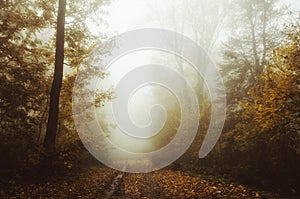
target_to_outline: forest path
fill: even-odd
[[[27,184],[17,184],[11,183],[10,186],[0,187],[0,198],[95,198],[106,199],[110,198],[115,199],[129,198],[133,199],[148,198],[160,199],[169,198],[201,198],[205,199],[218,198],[262,198],[275,199],[282,198],[275,194],[262,191],[259,191],[236,184],[225,182],[217,179],[213,180],[206,177],[190,175],[181,171],[167,170],[161,170],[145,174],[132,174],[119,172],[109,168],[103,167],[95,167],[79,172],[74,172],[70,176],[59,179],[53,179],[46,182]]]

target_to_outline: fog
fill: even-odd
[[[176,0],[167,0],[163,1],[153,0],[128,0],[124,1],[116,1],[108,8],[107,25],[112,35],[117,35],[137,29],[150,28],[156,28],[174,31],[187,37],[197,44],[206,51],[207,55],[216,66],[222,61],[222,57],[221,52],[223,45],[230,37],[234,36],[232,29],[236,28],[236,21],[233,21],[235,14],[232,9],[232,1],[225,0],[217,1],[191,0],[192,1]],[[139,153],[154,151],[169,143],[180,124],[181,116],[180,105],[176,95],[169,90],[159,85],[149,84],[147,85],[142,85],[137,89],[131,91],[130,98],[127,109],[131,123],[127,123],[128,128],[123,126],[116,122],[114,113],[112,110],[112,105],[116,99],[120,98],[115,92],[113,102],[107,102],[104,106],[97,110],[98,119],[109,126],[108,131],[110,142],[119,147],[130,152]],[[167,67],[175,71],[183,77],[198,97],[199,109],[201,102],[201,96],[211,96],[207,89],[207,82],[214,83],[216,76],[211,72],[207,72],[199,75],[194,68],[181,58],[172,54],[150,50],[142,50],[128,53],[116,59],[106,67],[110,76],[106,79],[97,83],[99,89],[108,89],[113,88],[131,71],[145,65],[159,65]],[[294,11],[299,11],[300,3],[297,1],[279,1],[276,5],[283,8],[283,13],[284,17],[274,22],[278,27],[282,27],[286,22],[297,19],[297,13]],[[131,135],[131,133],[126,131],[132,124],[143,131],[150,126],[155,132],[149,135],[148,139],[141,139]],[[185,85],[176,85],[181,92],[186,92]],[[154,107],[158,106],[160,110],[158,115],[152,113]],[[209,71],[210,69],[203,59],[204,71]],[[121,113],[118,117],[126,118],[128,113]],[[166,134],[168,138],[164,137],[154,138],[159,134]],[[172,123],[175,128],[171,128],[167,123]],[[179,44],[176,48],[181,49],[183,44]],[[144,74],[145,78],[154,74]],[[175,83],[177,79],[168,79]]]

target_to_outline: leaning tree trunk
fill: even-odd
[[[59,0],[59,5],[57,21],[56,47],[55,60],[55,64],[54,77],[50,94],[50,101],[49,114],[48,118],[46,134],[44,142],[44,147],[48,150],[55,150],[55,141],[58,127],[59,107],[59,100],[62,83],[63,77],[64,50],[64,46],[65,18],[66,4],[66,0]]]

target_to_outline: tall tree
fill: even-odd
[[[49,95],[51,84],[51,79],[49,76],[53,71],[52,63],[55,61],[55,28],[57,17],[57,0],[39,1],[41,0],[29,0],[7,1],[0,1],[0,120],[0,136],[2,141],[0,145],[1,159],[4,164],[4,168],[14,169],[15,166],[24,168],[24,164],[37,164],[37,158],[27,158],[39,150],[35,141],[44,139],[46,122],[49,108],[48,108]],[[75,137],[76,133],[72,120],[72,89],[76,75],[76,71],[96,44],[99,44],[104,34],[92,34],[87,24],[87,20],[102,23],[102,17],[99,13],[105,14],[100,8],[110,2],[105,0],[101,1],[97,0],[81,1],[76,0],[68,2],[66,13],[65,34],[65,54],[58,59],[65,58],[59,62],[64,64],[70,72],[68,76],[60,76],[58,80],[62,79],[63,83],[59,107],[64,107],[59,110],[61,117],[59,124],[60,129],[57,129],[57,135],[61,137],[59,146],[65,145],[67,138],[61,135],[71,136]],[[53,140],[46,144],[50,148],[54,146],[55,138],[48,135],[48,140]],[[107,52],[106,46],[103,46],[102,50],[99,54]],[[68,142],[69,146],[75,145],[74,142]],[[63,41],[57,43],[63,46]],[[92,69],[89,73],[95,73]],[[62,54],[57,52],[57,55]]]
[[[227,117],[228,123],[227,127],[233,127],[236,121],[240,120],[241,107],[239,105],[239,101],[247,97],[247,93],[248,89],[259,82],[259,76],[263,71],[267,63],[267,59],[266,55],[267,51],[275,47],[279,43],[278,39],[279,33],[278,28],[280,25],[277,21],[281,14],[277,6],[277,0],[243,0],[241,1],[233,1],[231,21],[229,24],[230,32],[231,33],[227,41],[224,45],[223,62],[221,68],[227,90],[227,97],[228,109],[231,114]]]
[[[227,92],[227,110],[228,112],[222,138],[226,139],[225,143],[219,143],[224,146],[227,144],[232,146],[234,142],[234,138],[239,138],[239,133],[235,129],[236,126],[250,123],[246,119],[242,120],[242,116],[244,112],[243,107],[239,104],[242,100],[247,98],[248,91],[256,84],[260,84],[259,78],[267,63],[266,53],[273,48],[279,43],[278,38],[279,33],[278,28],[279,25],[277,21],[280,17],[280,13],[277,7],[277,0],[243,0],[241,1],[232,1],[232,10],[228,27],[230,30],[230,35],[224,45],[223,56],[223,62],[221,66],[221,72],[224,79]],[[236,132],[238,134],[231,135]]]
[[[232,34],[225,46],[224,53],[224,63],[222,67],[228,94],[228,107],[227,122],[223,131],[222,138],[219,143],[222,150],[214,153],[213,164],[217,164],[222,169],[237,176],[242,180],[250,180],[256,183],[273,183],[279,179],[289,184],[296,180],[290,177],[299,171],[299,139],[298,126],[299,121],[298,110],[295,105],[299,100],[298,78],[299,32],[299,27],[291,29],[286,38],[279,29],[282,16],[274,0],[252,1],[244,0],[236,2],[233,26],[231,23]]]
[[[247,121],[236,126],[234,131],[238,136],[235,135],[237,150],[243,150],[249,158],[244,158],[244,161],[239,163],[241,165],[247,165],[255,171],[263,173],[260,176],[278,180],[285,181],[285,186],[291,189],[292,186],[296,191],[299,177],[300,153],[300,116],[299,118],[300,109],[298,105],[300,102],[300,75],[299,71],[300,65],[300,26],[293,24],[286,29],[283,42],[276,48],[266,54],[269,59],[268,65],[259,78],[261,83],[254,86],[250,89],[245,100],[241,104],[244,110],[242,121]],[[260,151],[259,155],[256,151]]]
[[[106,77],[104,71],[94,70],[95,67],[88,65],[87,57],[96,45],[100,45],[106,33],[98,31],[96,33],[92,33],[88,25],[88,21],[99,27],[103,22],[103,18],[99,13],[105,14],[102,8],[110,2],[105,0],[101,1],[95,0],[91,0],[83,2],[75,0],[76,1],[69,1],[66,7],[62,8],[65,13],[62,14],[62,10],[57,11],[60,14],[57,19],[57,28],[61,28],[60,33],[57,29],[56,50],[55,71],[53,85],[51,92],[51,96],[53,93],[53,104],[50,103],[50,107],[45,140],[44,141],[44,146],[52,148],[55,144],[55,139],[57,132],[59,136],[71,133],[76,134],[72,118],[72,89],[79,68],[85,62],[86,78],[91,78],[95,76],[102,78]],[[104,45],[99,51],[99,55],[108,52],[109,47]],[[62,77],[63,67],[67,67],[70,72],[66,75]],[[62,21],[65,21],[64,28],[65,30],[63,36],[62,26]],[[107,94],[103,92],[101,96],[109,97],[109,91]],[[85,97],[92,95],[88,90]],[[60,5],[66,3],[60,1]],[[55,11],[55,9],[52,5],[52,10]],[[65,19],[61,19],[62,15],[63,15]],[[63,49],[63,42],[65,45]],[[64,42],[62,37],[64,36]]]
[[[59,100],[63,77],[64,54],[65,31],[65,22],[66,4],[66,0],[59,0],[59,4],[57,20],[57,26],[56,43],[55,64],[54,77],[51,90],[50,97],[50,101],[49,114],[47,126],[46,136],[44,142],[44,147],[51,150],[55,148],[55,140],[58,127],[59,107]]]
[[[279,25],[278,22],[281,14],[277,6],[277,0],[233,0],[231,3],[227,25],[229,35],[227,37],[222,50],[223,58],[221,65],[221,73],[225,84],[227,95],[227,113],[226,120],[222,135],[217,147],[216,156],[212,160],[217,162],[221,159],[230,166],[235,166],[238,156],[231,153],[244,149],[235,146],[242,132],[237,130],[240,125],[245,126],[244,130],[248,133],[247,128],[254,129],[250,124],[251,118],[243,118],[244,110],[240,103],[244,99],[248,98],[247,94],[250,88],[257,84],[260,84],[260,75],[264,70],[268,61],[266,53],[273,48],[279,43],[278,30]]]
[[[300,139],[299,135],[300,127],[299,123],[300,121],[299,114],[300,110],[298,105],[300,102],[300,74],[299,70],[300,66],[300,26],[292,24],[287,29],[285,38],[281,45],[273,50],[270,54],[270,62],[267,68],[261,76],[261,80],[262,84],[258,84],[250,90],[248,94],[249,98],[243,102],[246,112],[245,116],[253,118],[255,122],[260,129],[260,132],[266,131],[271,132],[269,136],[271,141],[275,141],[288,139],[290,143],[285,146],[281,146],[280,148],[289,147],[296,151],[300,155]]]
[[[0,139],[2,140],[0,145],[1,159],[4,168],[12,169],[24,163],[30,152],[34,151],[36,135],[40,121],[40,116],[46,100],[46,90],[48,85],[47,74],[47,68],[52,57],[49,53],[49,43],[43,42],[39,36],[41,31],[48,26],[48,22],[44,15],[39,12],[43,9],[39,1],[32,1],[20,0],[18,1],[0,1]]]

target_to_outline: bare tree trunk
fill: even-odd
[[[41,135],[42,137],[43,126],[46,122],[46,118],[47,120],[46,116],[48,111],[49,105],[49,96],[48,94],[49,90],[47,87],[45,91],[46,95],[46,104],[42,113],[42,115],[40,119],[39,126],[39,131],[37,139],[37,145],[40,145]]]
[[[258,75],[258,73],[260,66],[258,54],[257,49],[257,43],[255,31],[256,19],[253,18],[256,16],[253,16],[253,6],[251,2],[250,4],[247,11],[248,13],[248,18],[250,23],[251,31],[252,44],[252,48],[254,59],[254,65],[255,69],[254,69],[256,73],[255,75]],[[256,78],[258,76],[255,76],[255,80]]]
[[[56,45],[55,64],[54,77],[50,94],[50,101],[49,114],[48,118],[46,134],[44,142],[44,147],[48,150],[55,150],[55,141],[58,127],[59,107],[59,100],[62,83],[63,77],[64,50],[64,46],[65,18],[66,4],[66,0],[59,0],[59,5],[57,21],[57,26]]]
[[[266,35],[267,19],[267,13],[268,15],[267,11],[268,7],[266,1],[264,0],[263,7],[264,8],[263,11],[264,11],[263,16],[263,29],[262,36],[263,42],[263,46],[262,63],[263,67],[261,68],[260,73],[263,72],[263,68],[266,63],[266,59],[267,47]]]

